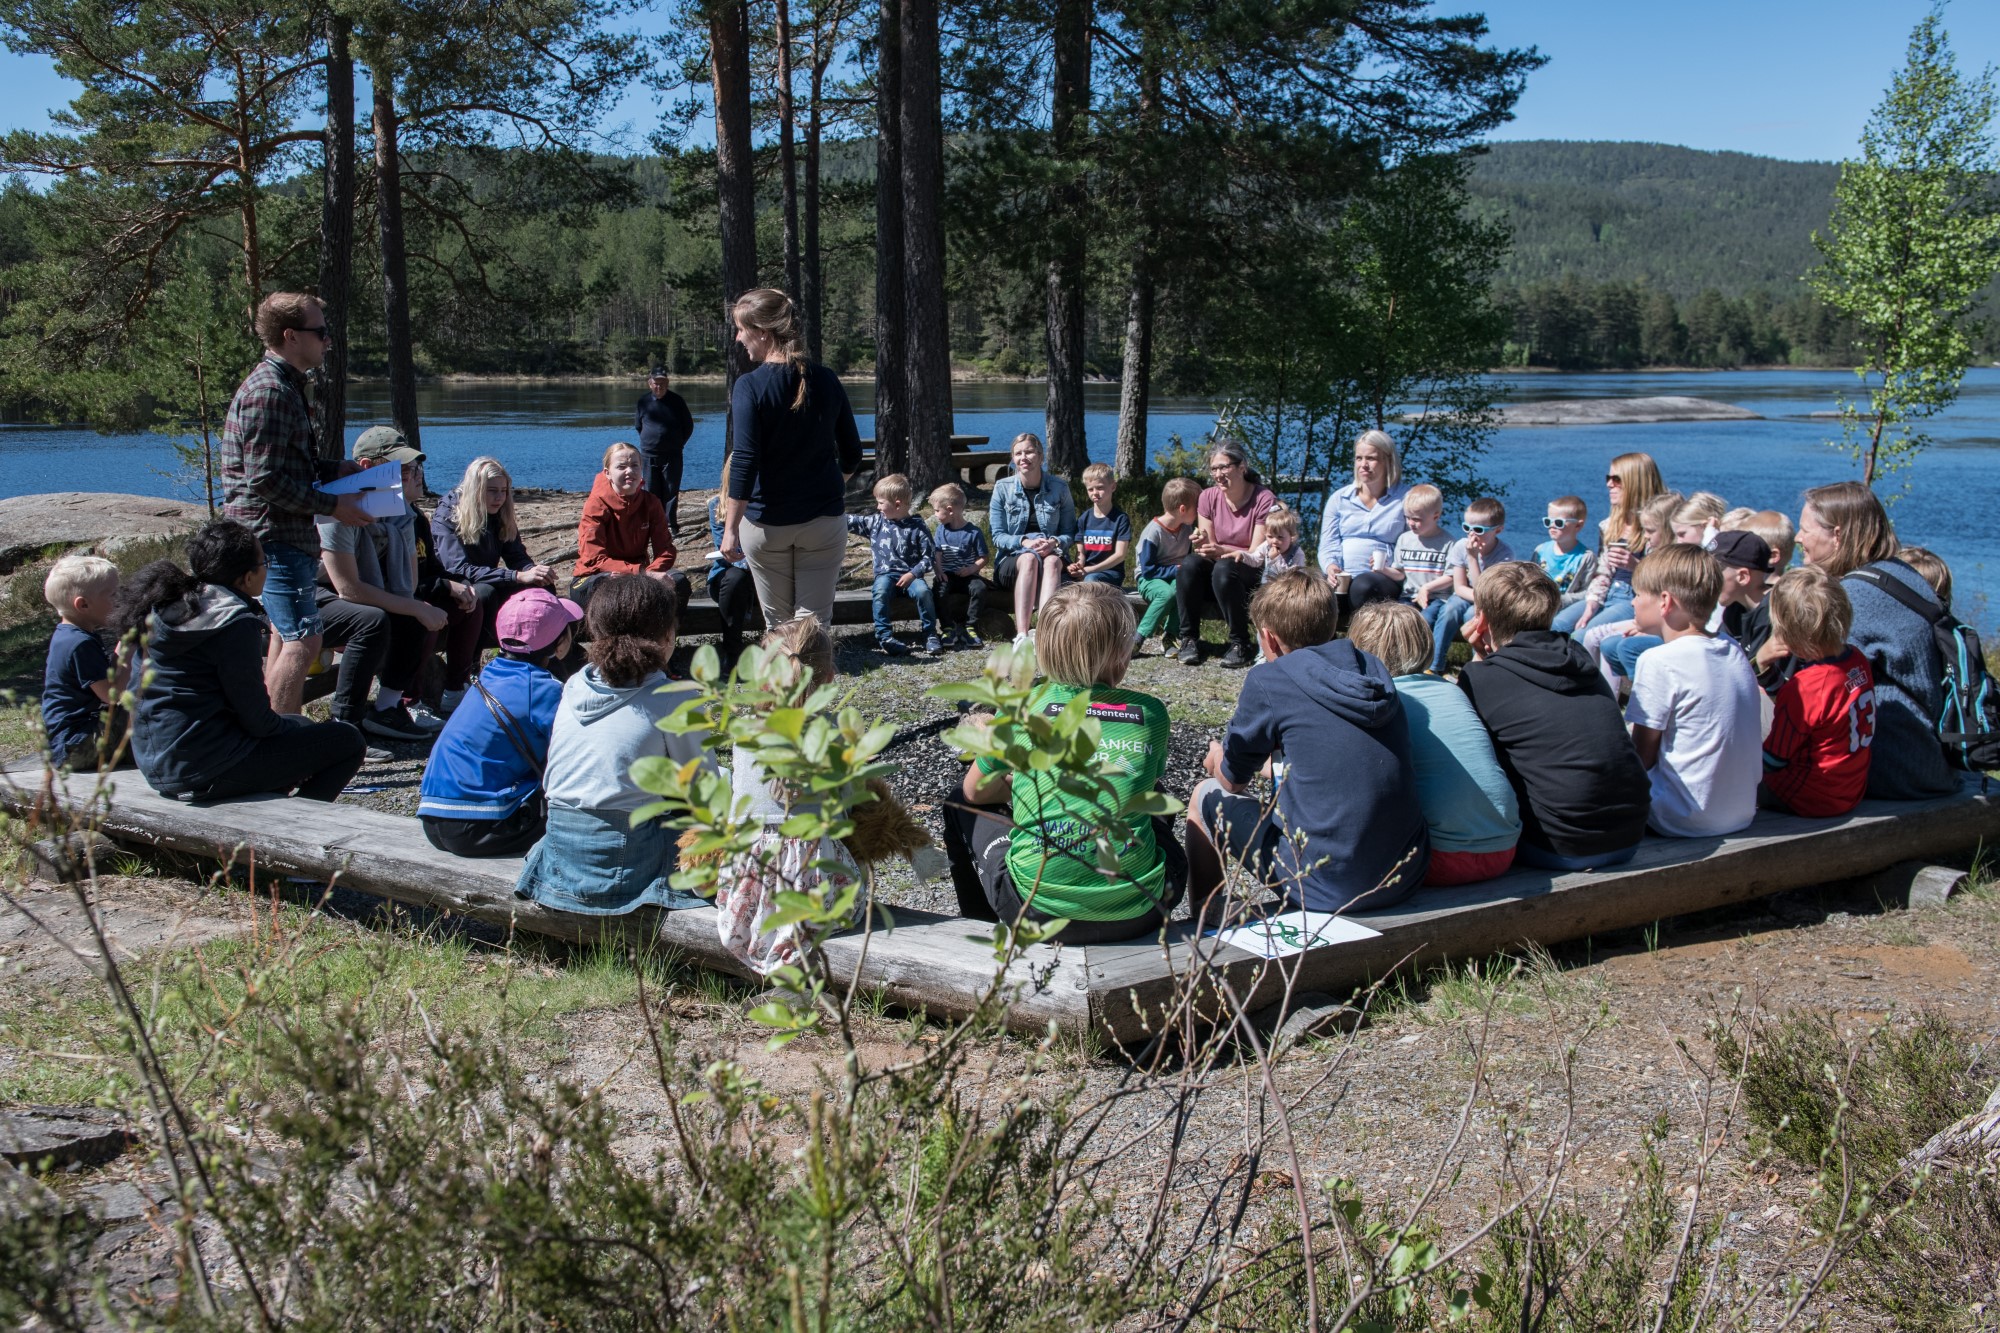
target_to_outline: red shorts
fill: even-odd
[[[1509,869],[1514,859],[1516,849],[1508,848],[1497,852],[1477,853],[1432,850],[1427,873],[1423,882],[1426,887],[1456,886],[1474,883],[1497,877]]]

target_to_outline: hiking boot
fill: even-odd
[[[1182,638],[1177,654],[1178,659],[1183,665],[1194,666],[1200,664],[1200,645],[1198,640],[1191,638]]]
[[[426,741],[434,734],[421,728],[401,704],[388,709],[370,709],[361,722],[361,730],[370,737],[395,741]]]
[[[925,638],[925,652],[931,656],[941,655],[945,650],[944,645],[938,634],[932,633]]]
[[[1252,664],[1256,655],[1248,645],[1239,643],[1230,643],[1220,661],[1220,665],[1225,668],[1242,668]]]
[[[893,637],[878,640],[878,649],[886,655],[894,657],[907,656],[911,650],[909,644]]]

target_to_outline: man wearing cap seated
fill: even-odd
[[[648,392],[638,400],[635,421],[640,452],[644,461],[644,488],[660,500],[670,524],[677,524],[677,502],[681,487],[684,449],[693,432],[693,417],[684,399],[670,389],[668,368],[659,364],[652,369]]]
[[[442,725],[427,714],[420,720],[404,705],[404,696],[416,687],[426,645],[449,624],[450,612],[417,596],[417,552],[412,538],[414,519],[407,513],[400,519],[387,519],[364,528],[345,525],[325,516],[318,519],[321,554],[316,597],[328,644],[343,649],[332,707],[333,717],[352,723],[375,741],[424,741]],[[419,468],[424,458],[394,427],[378,426],[363,432],[353,447],[353,459],[367,468],[386,462],[402,465],[406,475]]]

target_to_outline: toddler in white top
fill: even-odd
[[[1265,540],[1243,557],[1247,564],[1263,569],[1262,582],[1268,583],[1290,571],[1304,567],[1305,553],[1299,542],[1299,519],[1298,512],[1279,502],[1272,507],[1265,522]]]

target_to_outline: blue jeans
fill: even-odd
[[[1124,572],[1122,568],[1094,571],[1083,576],[1083,581],[1104,583],[1117,587],[1123,587]]]
[[[1630,680],[1635,678],[1636,665],[1640,656],[1663,643],[1663,637],[1645,634],[1635,634],[1629,636],[1605,640],[1601,646],[1602,657],[1618,675]]]
[[[1628,583],[1613,584],[1605,605],[1592,616],[1592,624],[1606,624],[1631,618],[1632,590]],[[1587,602],[1580,601],[1563,608],[1557,615],[1552,625],[1555,631],[1577,637],[1577,622],[1582,618]]]
[[[889,610],[892,596],[898,591],[896,584],[901,574],[878,574],[874,580],[872,590],[874,629],[878,642],[895,637]],[[924,578],[914,578],[902,591],[916,604],[925,636],[936,636],[938,625],[934,594]]]
[[[1472,601],[1455,595],[1441,604],[1433,602],[1425,608],[1426,618],[1432,623],[1434,650],[1431,671],[1441,674],[1446,670],[1448,653],[1452,644],[1459,639],[1462,626],[1474,609]]]
[[[323,634],[323,623],[318,602],[316,581],[318,558],[286,543],[270,542],[263,545],[267,568],[261,602],[275,632],[284,642],[294,642]]]

